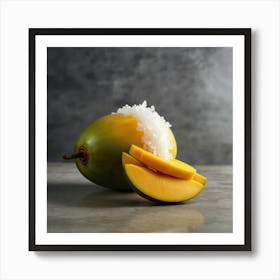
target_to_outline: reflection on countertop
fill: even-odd
[[[58,232],[113,233],[152,233],[167,232],[172,233],[176,232],[180,233],[189,232],[232,232],[232,166],[197,166],[196,168],[204,175],[208,178],[207,184],[201,194],[192,200],[180,204],[170,205],[160,205],[144,199],[135,193],[125,193],[112,191],[93,184],[85,179],[79,172],[74,163],[48,163],[48,209],[47,228],[50,233]]]

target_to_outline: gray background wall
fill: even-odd
[[[120,107],[126,104],[138,104],[146,100],[149,106],[154,105],[157,111],[170,122],[178,144],[178,158],[193,164],[232,164],[232,48],[48,48],[47,60],[48,66],[48,97],[47,101],[48,111],[48,161],[62,161],[62,155],[67,152],[72,152],[75,140],[81,130],[89,123],[97,118],[115,111]]]

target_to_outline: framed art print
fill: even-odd
[[[29,168],[29,251],[85,250],[130,251],[150,250],[159,251],[251,251],[251,32],[250,28],[222,29],[29,29],[29,145],[30,149]]]

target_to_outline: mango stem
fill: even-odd
[[[63,159],[70,160],[77,158],[84,158],[84,154],[83,152],[79,152],[75,154],[67,154],[63,155]]]

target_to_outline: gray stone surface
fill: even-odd
[[[232,232],[232,166],[196,166],[197,170],[208,178],[205,188],[196,198],[181,204],[173,205],[159,205],[149,201],[141,197],[135,193],[124,193],[116,192],[103,188],[92,183],[85,179],[79,172],[74,163],[48,163],[48,191],[47,226],[48,232],[96,232],[113,233],[156,232],[190,232],[221,233]]]
[[[108,114],[126,104],[138,104],[146,100],[149,106],[155,105],[157,111],[170,122],[178,144],[178,157],[183,160],[198,164],[232,164],[232,48],[48,48],[48,154],[48,161],[62,161],[61,156],[66,152],[71,152],[76,138],[81,130],[90,122],[101,116]]]

